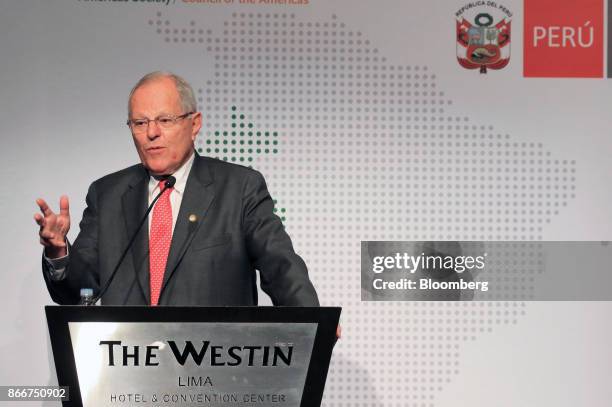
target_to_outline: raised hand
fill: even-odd
[[[40,228],[39,232],[40,242],[45,248],[45,253],[48,258],[58,258],[67,255],[66,237],[70,227],[69,201],[67,196],[60,196],[60,209],[59,213],[54,213],[49,207],[45,200],[41,198],[37,199],[36,202],[42,212],[34,214],[34,219]]]

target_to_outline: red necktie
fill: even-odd
[[[153,212],[149,236],[150,285],[151,301],[151,305],[157,305],[159,298],[171,242],[173,221],[172,216],[172,210],[170,202],[170,194],[173,188],[168,188],[163,193],[156,203]],[[159,186],[160,190],[164,188],[165,181],[160,181]]]

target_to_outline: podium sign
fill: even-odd
[[[220,406],[235,407],[258,406],[316,406],[320,404],[340,312],[339,308],[261,307],[206,308],[188,307],[51,307],[46,308],[59,385],[69,386],[70,400],[64,402],[64,406],[157,406]]]

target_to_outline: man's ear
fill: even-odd
[[[201,112],[197,112],[193,115],[192,122],[192,138],[194,141],[202,126],[202,116]]]

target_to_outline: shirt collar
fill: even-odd
[[[174,173],[171,175],[175,177],[176,181],[173,187],[174,191],[175,191],[180,195],[182,195],[185,189],[188,176],[192,167],[196,153],[192,153],[191,157]],[[159,181],[152,176],[150,176],[149,184],[148,186],[150,199],[154,196],[159,192]]]

